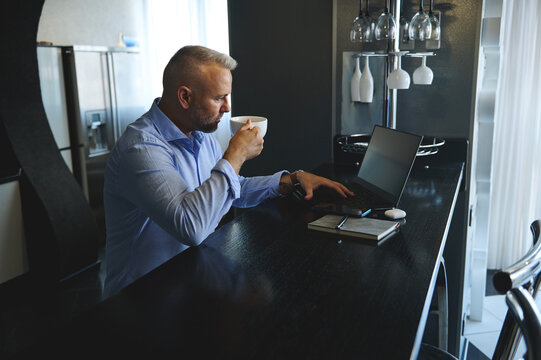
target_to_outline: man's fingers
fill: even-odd
[[[344,192],[349,196],[353,196],[355,195],[354,192],[349,189],[344,185],[339,183],[339,184]]]
[[[240,129],[243,130],[251,129],[253,125],[252,124],[250,119],[249,118],[246,122]]]
[[[336,185],[336,186],[331,187],[344,198],[347,198],[348,196],[345,192],[340,186]]]
[[[303,173],[307,175],[304,179],[300,179],[297,177],[306,193],[304,198],[309,201],[313,196],[313,191],[321,186],[324,186],[332,189],[345,199],[349,196],[354,196],[354,192],[350,190],[344,185],[338,182],[311,174],[307,173]]]
[[[249,129],[254,132],[255,132],[256,135],[260,135],[259,134],[261,130],[258,126],[253,126],[253,128]]]
[[[352,196],[355,194],[347,188],[347,187],[342,184],[337,182],[334,182],[330,184],[326,186],[328,186],[335,190],[338,193],[344,198],[347,198],[348,196]]]
[[[304,198],[305,200],[309,200],[312,199],[313,195],[313,191],[312,188],[309,188],[305,189],[306,194]]]

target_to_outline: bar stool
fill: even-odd
[[[525,338],[527,349],[525,360],[541,360],[541,316],[534,301],[541,282],[541,243],[539,239],[541,231],[541,220],[535,220],[530,227],[533,238],[533,245],[527,253],[517,262],[505,269],[498,272],[493,279],[495,287],[499,292],[506,295],[506,302],[508,306],[508,311],[501,330],[492,359],[500,360],[505,359],[513,359],[517,350],[521,336]],[[444,349],[422,343],[418,359],[458,359]]]
[[[523,287],[519,286],[508,291],[506,295],[506,302],[509,308],[509,312],[518,326],[525,340],[527,351],[524,355],[524,359],[529,360],[541,360],[541,314],[536,305],[535,301],[530,292]],[[492,359],[502,359],[496,353]]]
[[[520,307],[515,303],[521,301],[522,306],[526,306],[529,301],[528,297],[535,299],[541,283],[541,241],[539,241],[541,230],[541,220],[535,220],[530,227],[533,238],[533,247],[519,261],[505,269],[495,274],[493,281],[496,289],[503,294],[507,294],[506,301],[511,302],[515,310],[511,309],[507,312],[493,356],[493,359],[507,359],[514,358],[516,352],[519,344],[521,335],[520,330],[525,331],[520,326],[526,326],[524,322],[517,321],[517,315],[514,315],[513,311],[520,311]],[[513,295],[509,295],[509,291],[521,287],[528,291],[528,296],[520,295],[515,290]],[[527,309],[523,311],[534,311],[535,307],[535,302],[532,310]],[[528,352],[536,351],[528,346]]]

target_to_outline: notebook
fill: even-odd
[[[341,182],[354,192],[355,196],[344,199],[333,190],[322,186],[314,192],[314,196],[310,203],[312,210],[324,213],[362,217],[374,210],[384,210],[396,207],[399,201],[413,165],[420,144],[422,140],[422,136],[380,126],[375,125],[363,160],[356,176],[349,181]],[[301,200],[304,196],[302,188],[298,187],[295,191],[294,196]]]
[[[400,223],[397,221],[393,221],[369,218],[349,218],[339,229],[337,226],[343,218],[342,216],[329,214],[309,223],[308,224],[308,228],[312,230],[321,231],[341,235],[357,237],[378,241],[382,239],[392,232],[398,229]]]

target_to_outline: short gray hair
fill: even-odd
[[[219,52],[203,46],[190,45],[183,47],[176,52],[170,60],[164,70],[163,77],[163,81],[164,95],[171,94],[177,90],[181,85],[192,86],[197,82],[200,71],[199,66],[205,64],[216,64],[231,71],[235,69],[237,65],[237,61],[228,55]]]

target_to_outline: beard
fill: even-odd
[[[218,124],[218,119],[220,119],[223,114],[219,114],[215,116],[210,116],[202,109],[198,107],[192,115],[192,123],[196,125],[197,130],[201,131],[205,133],[211,133],[217,130]]]

